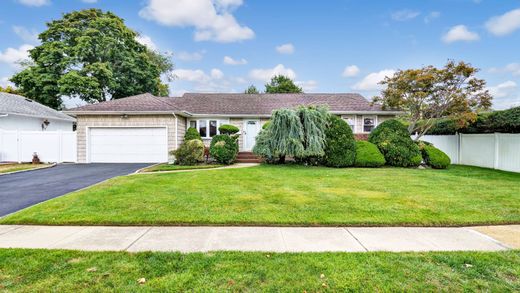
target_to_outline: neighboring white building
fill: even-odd
[[[59,130],[64,131],[72,131],[75,120],[73,117],[57,111],[32,100],[19,95],[0,92],[0,130],[42,131],[55,131]]]

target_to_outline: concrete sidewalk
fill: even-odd
[[[45,226],[24,226],[6,225],[0,227],[0,248],[30,248],[69,249],[99,251],[164,251],[201,252],[222,250],[235,251],[296,252],[321,252],[408,251],[458,251],[462,250],[483,251],[508,250],[510,247],[494,239],[471,228],[352,228],[272,227],[129,227]]]

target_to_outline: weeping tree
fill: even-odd
[[[296,158],[299,160],[307,164],[312,163],[317,163],[317,159],[321,157],[325,154],[324,150],[325,148],[326,134],[325,134],[327,123],[328,111],[326,107],[315,107],[311,106],[309,107],[301,106],[296,111],[302,126],[303,138],[302,142],[304,150],[302,156]]]
[[[295,110],[293,109],[280,109],[273,111],[271,121],[268,126],[260,132],[256,139],[256,143],[253,152],[258,155],[263,157],[267,162],[275,162],[284,163],[287,156],[294,157],[297,161],[305,163],[316,162],[316,159],[324,155],[325,141],[325,132],[328,114],[326,108],[314,107],[301,107]]]

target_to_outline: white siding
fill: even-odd
[[[18,115],[9,114],[7,117],[0,117],[0,129],[9,130],[39,131],[42,131],[42,124],[45,119]],[[51,119],[47,119],[50,123],[44,131],[73,131],[73,122],[68,121]]]

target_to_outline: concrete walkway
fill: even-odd
[[[329,252],[400,251],[457,251],[461,250],[484,251],[496,251],[512,248],[472,228],[356,228],[266,227],[123,227],[51,226],[28,226],[2,225],[0,229],[0,248],[30,248],[69,249],[99,251],[164,251],[201,252],[222,250],[235,251],[296,252]],[[516,230],[517,234],[520,238],[520,230]]]

